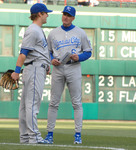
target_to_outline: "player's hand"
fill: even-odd
[[[51,71],[50,65],[49,67],[48,65],[47,71],[47,75],[49,75]]]
[[[11,75],[12,79],[14,79],[16,81],[20,80],[19,79],[19,73],[16,73],[14,71]]]
[[[74,61],[78,61],[79,60],[79,56],[76,54],[74,54],[69,57]]]
[[[51,61],[52,65],[57,66],[59,66],[61,63],[58,61],[60,60],[54,59]]]

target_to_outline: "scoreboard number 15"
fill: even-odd
[[[108,39],[111,43],[112,42],[115,40],[115,31],[111,31],[113,30],[109,31]],[[104,41],[105,41],[105,31],[103,29],[101,32],[101,40]],[[106,35],[106,37],[107,37],[107,36]]]

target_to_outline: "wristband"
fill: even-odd
[[[21,67],[17,66],[16,65],[15,72],[16,73],[20,73],[21,71]]]

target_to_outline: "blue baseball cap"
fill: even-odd
[[[71,6],[65,6],[63,12],[65,12],[71,15],[71,16],[75,16],[76,12],[75,8]]]
[[[52,12],[52,10],[48,10],[45,4],[41,3],[37,3],[33,5],[30,10],[31,14],[33,14],[41,12],[46,12],[47,13]]]

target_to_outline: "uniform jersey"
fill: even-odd
[[[24,36],[24,40],[23,38],[21,49],[25,49],[29,50],[29,52],[26,58],[25,63],[29,63],[33,61],[38,61],[42,62],[42,61],[47,64],[49,64],[50,63],[49,54],[46,38],[45,37],[43,31],[39,26],[35,24],[31,24],[27,29]]]
[[[75,26],[71,30],[65,31],[66,30],[62,28],[62,26],[52,30],[49,35],[48,38],[48,47],[50,52],[53,53],[53,57],[59,59],[63,57],[63,56],[66,52],[70,52],[72,54],[79,54],[84,52],[84,51],[88,52],[92,51],[91,45],[89,40],[88,39],[86,34],[83,29],[80,28]]]

